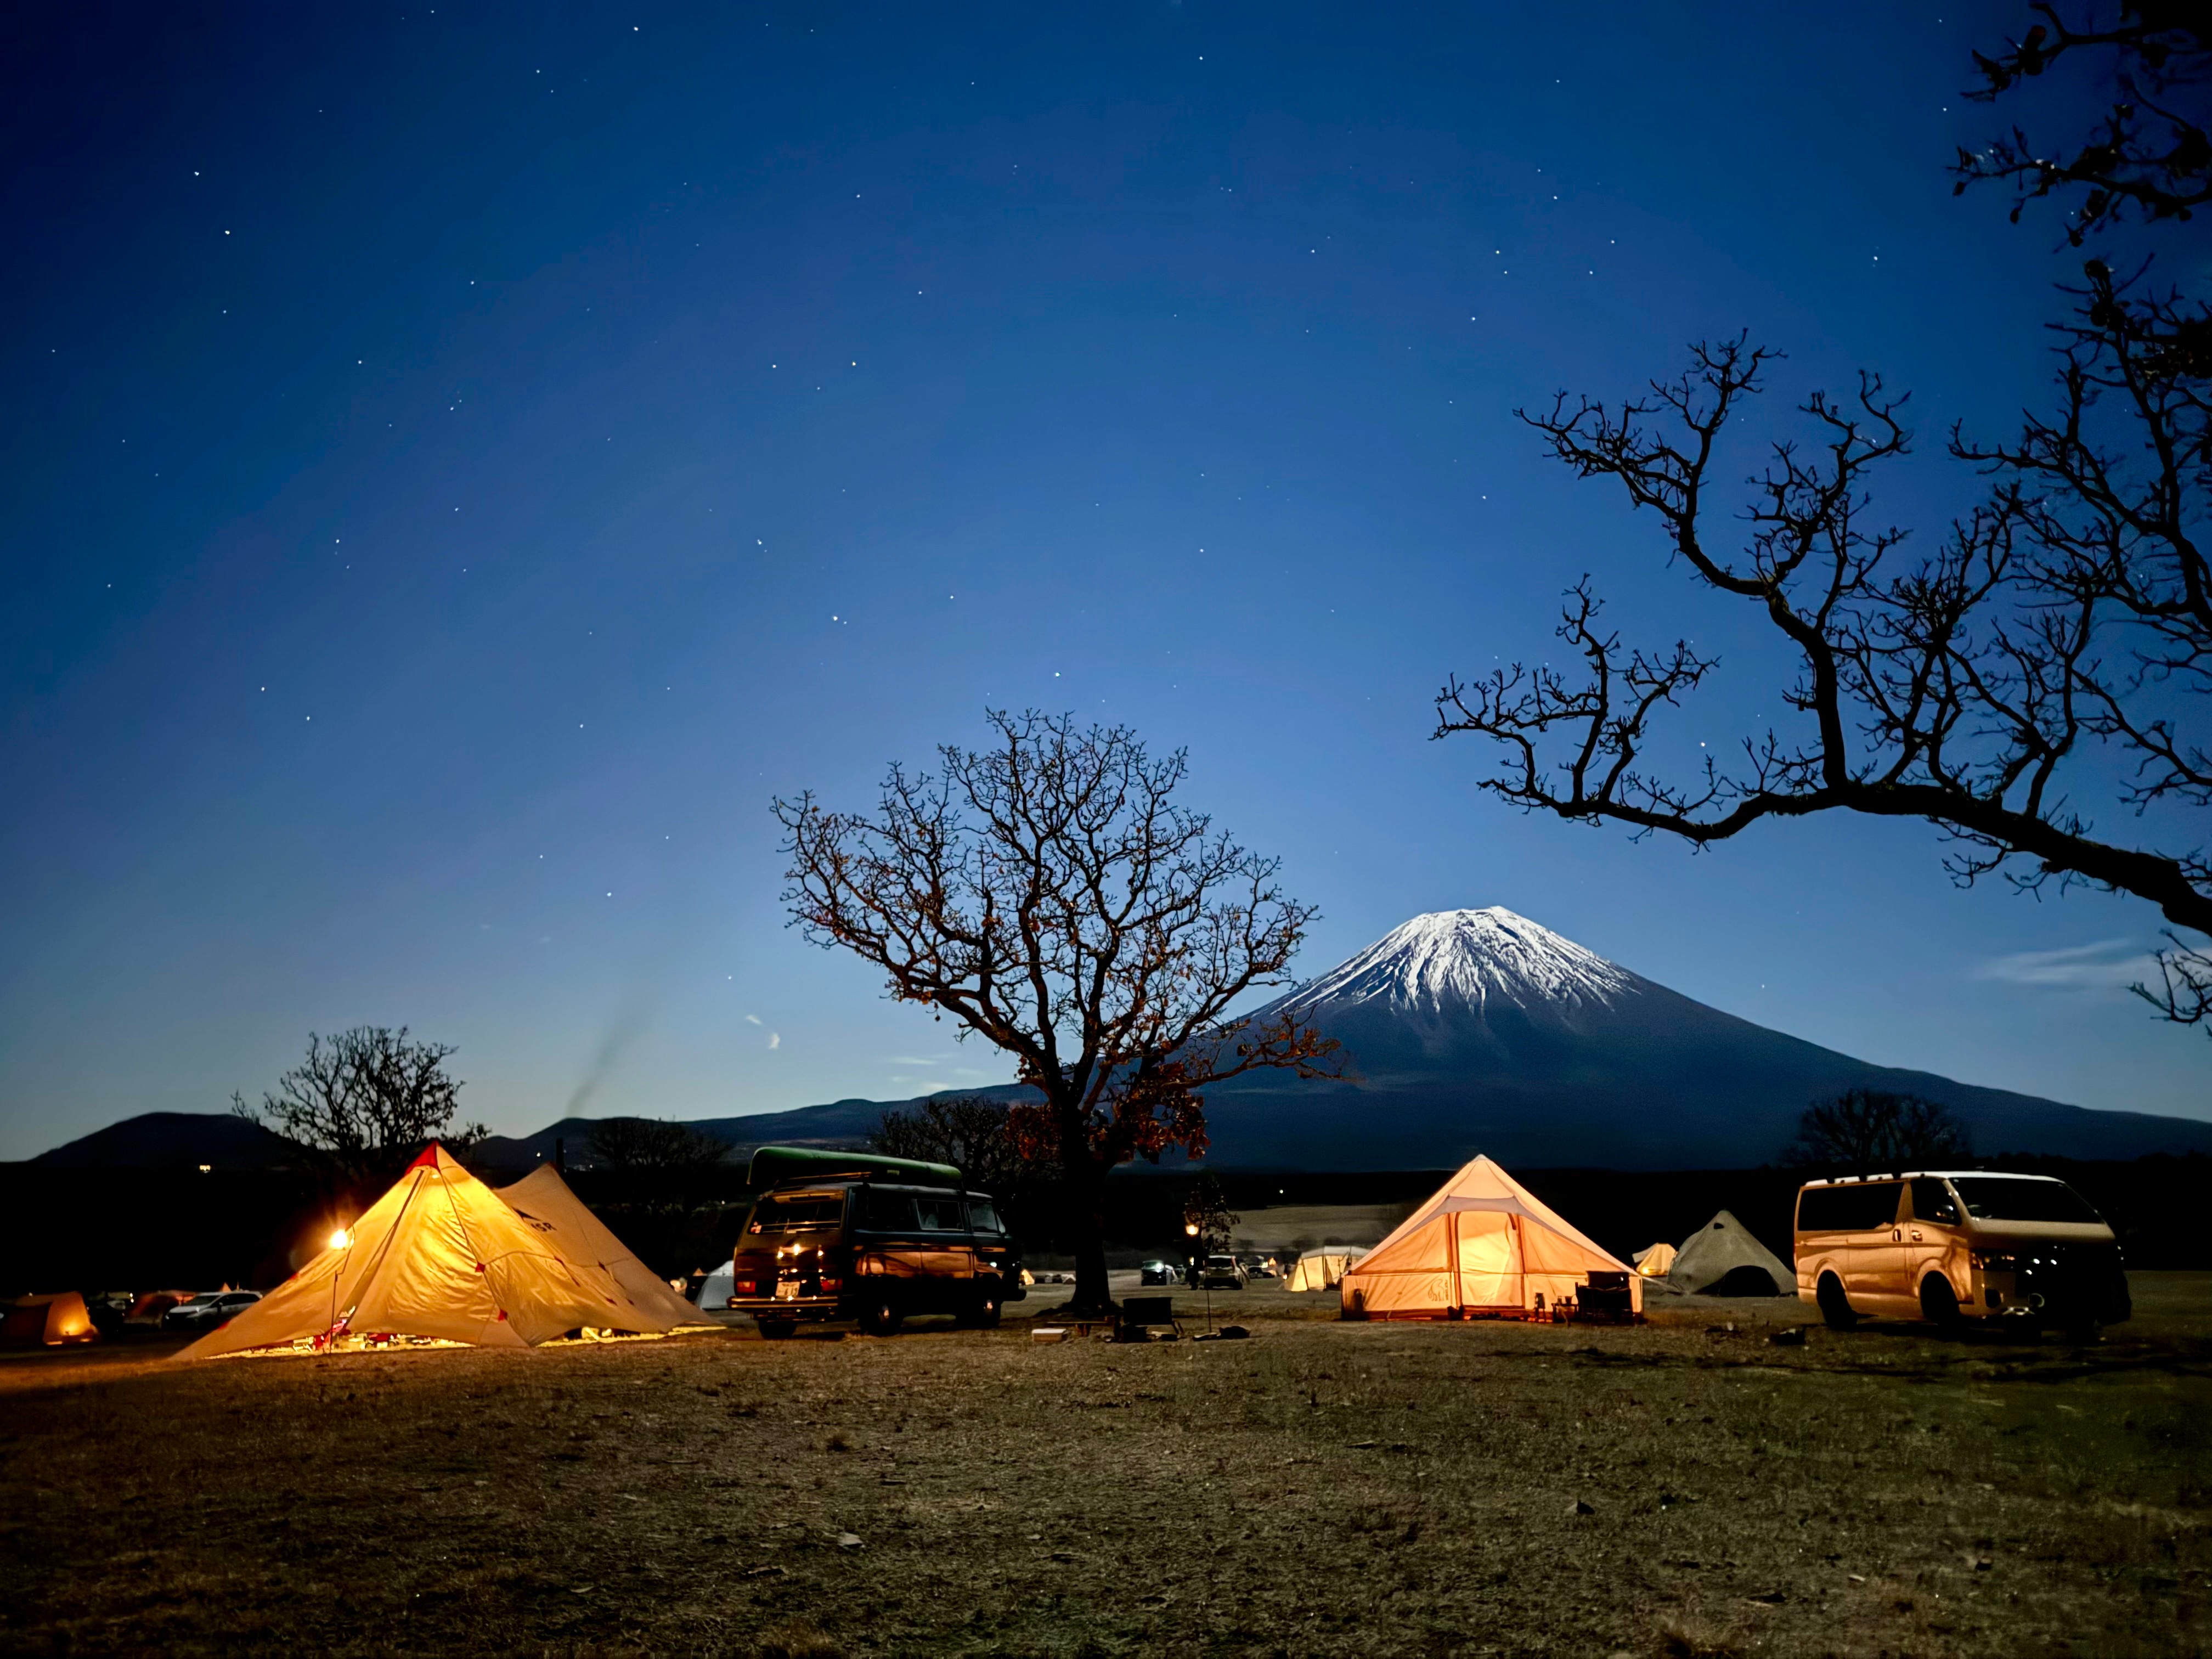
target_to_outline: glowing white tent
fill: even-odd
[[[1474,1158],[1344,1275],[1339,1286],[1345,1316],[1352,1318],[1454,1318],[1472,1316],[1516,1316],[1575,1297],[1594,1272],[1626,1274],[1632,1310],[1641,1311],[1643,1282],[1627,1266],[1605,1252],[1523,1188],[1500,1166],[1486,1156]]]
[[[1306,1250],[1299,1255],[1285,1283],[1285,1291],[1295,1292],[1323,1291],[1335,1287],[1351,1266],[1368,1253],[1364,1248],[1333,1245]]]
[[[1677,1253],[1674,1246],[1663,1241],[1656,1243],[1636,1253],[1632,1259],[1637,1273],[1646,1279],[1665,1275],[1673,1265]]]

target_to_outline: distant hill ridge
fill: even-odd
[[[1677,1170],[1756,1167],[1778,1158],[1807,1104],[1856,1086],[1917,1094],[1947,1104],[1968,1125],[1979,1154],[2039,1153],[2095,1160],[2212,1150],[2212,1122],[2136,1113],[2097,1111],[1923,1073],[1873,1065],[1717,1011],[1648,980],[1501,906],[1420,915],[1261,1011],[1311,1023],[1344,1044],[1346,1079],[1305,1083],[1282,1073],[1255,1073],[1206,1091],[1212,1163],[1224,1168],[1353,1171],[1455,1167],[1479,1152],[1526,1167]],[[229,1114],[154,1113],[118,1123],[33,1160],[68,1164],[267,1166],[284,1162],[289,1143]],[[849,1098],[786,1111],[696,1120],[689,1125],[730,1142],[737,1159],[764,1143],[855,1147],[876,1130],[883,1113],[919,1103]],[[482,1150],[484,1163],[520,1171],[554,1158],[561,1142],[572,1165],[588,1165],[594,1119],[566,1118],[524,1137],[493,1137]],[[1008,1085],[944,1092],[1018,1100],[1034,1091]]]

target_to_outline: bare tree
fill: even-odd
[[[1052,1162],[1078,1258],[1077,1308],[1109,1308],[1103,1240],[1103,1185],[1114,1167],[1180,1147],[1201,1154],[1206,1145],[1201,1091],[1211,1083],[1264,1066],[1320,1076],[1336,1044],[1287,1019],[1261,1024],[1228,1012],[1246,992],[1279,984],[1315,912],[1280,892],[1277,860],[1248,851],[1172,798],[1187,775],[1183,752],[1155,760],[1127,727],[1078,727],[1072,716],[991,712],[991,748],[940,748],[941,773],[915,776],[893,766],[873,816],[829,812],[810,794],[775,803],[790,861],[786,902],[811,941],[852,951],[884,971],[893,999],[926,1004],[1007,1054],[1043,1102],[1012,1109],[1012,1129],[1024,1155]]]
[[[325,1175],[348,1185],[389,1179],[429,1140],[441,1138],[459,1157],[489,1133],[478,1123],[452,1129],[460,1082],[447,1074],[444,1062],[458,1050],[446,1045],[410,1041],[408,1030],[362,1026],[325,1038],[311,1032],[307,1056],[253,1108],[234,1093],[234,1112],[295,1141]]]
[[[2133,300],[2093,260],[2076,317],[2059,329],[2060,412],[2027,419],[2016,443],[1984,446],[1954,431],[1951,454],[1993,477],[1990,495],[1927,557],[1900,559],[1904,530],[1871,520],[1869,474],[1909,448],[1901,398],[1868,374],[1848,403],[1815,392],[1802,406],[1816,443],[1778,442],[1741,510],[1746,538],[1733,553],[1711,544],[1718,441],[1776,355],[1737,340],[1695,347],[1690,371],[1617,408],[1562,398],[1528,421],[1580,476],[1611,477],[1661,520],[1668,547],[1710,591],[1753,606],[1794,653],[1798,673],[1779,696],[1792,718],[1745,738],[1735,767],[1707,752],[1686,774],[1649,763],[1663,714],[1705,683],[1718,661],[1680,641],[1667,650],[1624,649],[1585,577],[1573,586],[1559,632],[1581,660],[1580,672],[1516,664],[1471,684],[1451,679],[1439,696],[1437,736],[1475,732],[1502,745],[1501,766],[1481,786],[1525,807],[1712,844],[1764,821],[1837,810],[1929,821],[1955,845],[1948,866],[1963,884],[1998,871],[2025,890],[2076,882],[2149,900],[2176,928],[2212,932],[2212,871],[2193,814],[2212,801],[2212,763],[2197,733],[2212,677],[2212,568],[2197,539],[2212,479],[2212,404],[2181,325],[2202,316],[2175,299]],[[2171,935],[2161,990],[2143,990],[2172,1019],[2196,1024],[2212,1009],[2212,957]],[[2149,833],[2100,834],[2086,803],[2118,769],[2117,799]]]
[[[1863,374],[1855,398],[1809,397],[1810,446],[1781,442],[1747,489],[1744,544],[1733,553],[1712,544],[1717,443],[1778,355],[1737,340],[1695,347],[1688,372],[1616,407],[1562,397],[1528,421],[1582,477],[1610,477],[1661,519],[1668,547],[1709,591],[1757,608],[1796,661],[1779,700],[1791,718],[1741,738],[1742,762],[1727,766],[1711,751],[1668,765],[1661,721],[1719,665],[1689,644],[1625,651],[1585,576],[1571,589],[1559,633],[1582,660],[1579,672],[1515,665],[1474,684],[1447,681],[1434,736],[1475,732],[1503,745],[1501,766],[1482,786],[1525,807],[1712,844],[1765,820],[1836,811],[1927,820],[1956,846],[1948,866],[1962,884],[1996,872],[2026,890],[2077,883],[2149,901],[2170,925],[2157,985],[2133,988],[2177,1024],[2212,1017],[2212,870],[2200,823],[2212,786],[2202,719],[2212,681],[2212,566],[2199,539],[2212,496],[2212,306],[2154,291],[2093,258],[2057,337],[2058,406],[2006,445],[1950,433],[1949,453],[1988,477],[1987,496],[1924,557],[1903,557],[1904,529],[1870,520],[1869,475],[1910,448],[1902,398]],[[2008,176],[2027,198],[2080,188],[2073,240],[2135,211],[2151,220],[2185,219],[2204,198],[2212,156],[2197,108],[2212,69],[2201,8],[2124,4],[2113,27],[2071,30],[2047,4],[2040,24],[1998,58],[1976,55],[1991,100],[2072,53],[2116,53],[2124,95],[2102,139],[2069,164],[2050,161],[2023,137],[1959,160],[1957,185]],[[2093,814],[2100,801],[2137,820],[2136,831],[2100,830]]]
[[[2009,183],[2014,193],[2010,218],[2017,223],[2028,202],[2054,196],[2071,203],[2066,234],[2074,246],[2132,216],[2148,221],[2190,219],[2194,210],[2212,202],[2212,143],[2204,94],[2212,76],[2212,24],[2201,0],[2139,0],[2119,5],[2103,27],[2095,20],[2102,7],[2084,8],[2091,21],[2076,29],[2050,3],[2031,8],[2043,19],[1996,57],[1974,53],[1981,81],[1965,95],[1990,103],[2071,58],[2078,64],[2088,59],[2111,70],[2117,95],[2097,131],[2075,146],[2033,143],[2018,125],[1976,150],[1959,149],[1953,168],[1955,194],[1986,180]]]
[[[683,1123],[635,1117],[615,1117],[594,1122],[591,1138],[592,1152],[599,1161],[612,1169],[665,1171],[696,1170],[720,1163],[731,1149],[729,1143],[709,1133]]]
[[[1964,1160],[1971,1156],[1971,1140],[1964,1126],[1946,1106],[1914,1096],[1857,1088],[1808,1108],[1801,1116],[1798,1137],[1787,1152],[1788,1161],[1799,1166],[1841,1171],[1892,1171]]]
[[[967,1184],[1002,1195],[1048,1176],[1051,1171],[1026,1158],[1013,1132],[1010,1106],[982,1097],[946,1098],[932,1097],[915,1103],[912,1109],[886,1111],[869,1144],[872,1151],[890,1156],[951,1164],[959,1168]]]

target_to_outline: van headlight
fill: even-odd
[[[2015,1255],[2003,1252],[1977,1250],[1972,1253],[1972,1263],[1975,1268],[1987,1272],[2014,1272],[2018,1270],[2021,1265],[2020,1258]]]

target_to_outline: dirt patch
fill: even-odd
[[[1217,1298],[1249,1342],[1033,1345],[1019,1323],[990,1334],[920,1327],[896,1339],[761,1342],[745,1332],[523,1352],[461,1351],[181,1365],[149,1350],[51,1357],[0,1367],[0,1645],[15,1651],[873,1654],[2172,1654],[2202,1646],[2212,1552],[2212,1278],[2141,1276],[2145,1321],[2095,1348],[1941,1340],[1881,1326],[1777,1346],[1772,1321],[1689,1320],[1637,1328],[1338,1324],[1306,1317],[1297,1297]]]

